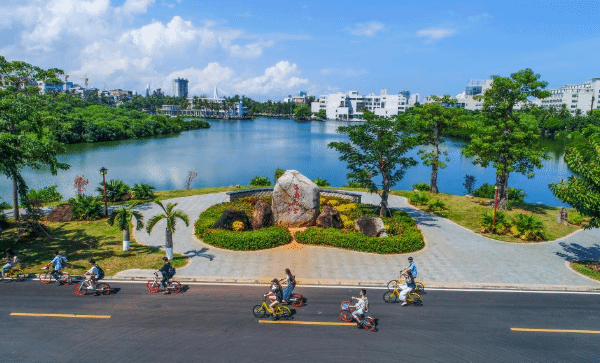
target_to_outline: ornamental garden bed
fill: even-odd
[[[414,220],[407,214],[401,211],[394,211],[392,217],[382,219],[385,225],[388,237],[369,237],[360,232],[354,231],[354,222],[358,217],[371,216],[376,217],[376,206],[353,203],[345,199],[334,197],[322,197],[320,201],[321,211],[326,205],[335,208],[339,213],[343,223],[342,229],[316,227],[309,227],[304,231],[296,232],[295,237],[299,243],[335,247],[356,251],[389,254],[413,252],[424,248],[424,239]],[[198,238],[213,246],[230,250],[247,251],[271,248],[283,245],[291,242],[291,235],[287,229],[275,226],[253,230],[241,230],[237,231],[211,228],[227,209],[244,210],[250,217],[254,206],[259,199],[271,204],[273,198],[267,197],[247,197],[231,202],[214,205],[201,214],[195,224],[195,233]]]

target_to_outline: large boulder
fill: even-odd
[[[252,214],[251,225],[254,230],[262,228],[271,226],[273,223],[273,214],[271,208],[269,204],[262,200],[258,200],[254,207]]]
[[[273,191],[273,200],[272,207],[275,224],[282,227],[302,227],[314,225],[319,213],[319,202],[320,192],[319,188],[316,184],[296,170],[287,170],[278,180]]]
[[[360,232],[368,236],[375,237],[388,237],[385,228],[384,223],[382,219],[377,217],[359,217],[355,222],[354,226],[355,230]]]
[[[222,229],[233,230],[233,223],[237,221],[243,222],[244,226],[243,230],[249,230],[251,225],[245,211],[241,210],[227,209],[223,213],[219,220],[214,224],[212,228],[218,229]]]
[[[339,212],[334,208],[326,206],[318,217],[316,221],[316,225],[326,228],[334,228],[341,229],[343,225]]]

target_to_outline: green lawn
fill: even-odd
[[[440,193],[436,195],[432,195],[432,199],[439,199],[448,207],[447,211],[435,213],[473,231],[479,234],[479,221],[481,214],[485,211],[493,211],[493,207],[489,199],[481,198],[468,198],[461,196]],[[508,216],[512,216],[518,213],[528,214],[533,214],[544,223],[544,229],[546,240],[554,240],[567,235],[581,228],[575,225],[564,225],[555,223],[561,207],[553,207],[523,203],[517,203],[513,209],[507,212]],[[482,234],[487,237],[501,241],[512,242],[527,242],[518,238],[508,235]],[[392,191],[391,194],[408,198],[414,193],[411,191]],[[426,209],[428,206],[414,206],[421,209]],[[574,209],[568,209],[568,213],[574,213]]]
[[[43,222],[49,228],[52,239],[48,237],[19,239],[15,228],[6,229],[0,236],[0,249],[12,248],[17,255],[24,270],[28,273],[40,273],[42,265],[47,264],[53,257],[52,252],[56,250],[68,258],[69,263],[66,269],[72,275],[80,274],[86,271],[90,265],[87,259],[94,258],[103,269],[106,275],[110,276],[120,271],[134,268],[147,269],[159,269],[162,265],[162,259],[165,255],[164,251],[143,246],[132,240],[130,251],[122,252],[122,232],[116,228],[108,225],[105,219],[94,221],[80,221],[57,223]],[[175,254],[173,264],[176,268],[186,265],[187,257]]]
[[[576,271],[586,276],[596,280],[600,281],[600,262],[596,261],[579,261],[577,262],[571,262],[571,267]]]

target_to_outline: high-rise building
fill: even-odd
[[[178,78],[172,80],[172,85],[173,93],[174,97],[178,97],[182,98],[187,97],[188,93],[188,85],[189,81],[186,79]]]
[[[548,89],[552,94],[548,97],[543,99],[539,99],[534,102],[542,108],[552,108],[560,109],[564,104],[571,113],[575,113],[577,109],[581,110],[584,114],[588,111],[595,109],[600,109],[600,104],[598,100],[600,96],[600,78],[593,78],[589,81],[576,85],[566,85],[557,89]]]

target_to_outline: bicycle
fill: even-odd
[[[259,305],[255,305],[253,309],[253,313],[256,318],[263,318],[269,316],[282,317],[285,319],[289,319],[292,314],[291,310],[286,306],[279,304],[275,306],[274,310],[271,309],[267,303],[267,294],[263,294],[264,298],[263,302]]]
[[[394,303],[399,302],[400,293],[397,287],[392,290],[389,290],[383,294],[383,298],[384,302],[389,303]],[[410,305],[419,306],[423,305],[421,296],[413,290],[407,294],[406,298],[406,302]]]
[[[50,269],[46,266],[45,265],[42,269],[43,273],[40,273],[39,277],[39,281],[43,284],[49,284],[53,281],[55,281],[54,277],[51,273]],[[58,273],[59,277],[58,275],[59,280],[62,284],[69,285],[72,283],[73,279],[68,272],[64,271],[65,270],[60,270]]]
[[[158,293],[160,289],[161,285],[159,277],[157,272],[154,272],[154,276],[153,280],[148,281],[146,285],[148,292],[152,294]],[[167,282],[167,291],[176,294],[180,292],[182,287],[179,282],[168,279]]]
[[[2,280],[3,282],[8,283],[14,281],[21,282],[25,280],[26,275],[23,271],[20,266],[15,265],[10,269],[6,271],[5,275]]]
[[[403,285],[405,281],[398,279],[394,280],[390,280],[387,285],[388,290],[392,290],[398,288],[398,286]],[[415,285],[414,292],[421,294],[425,293],[425,286],[423,282],[419,281],[415,281]]]
[[[343,301],[341,304],[341,310],[339,313],[339,317],[341,321],[347,322],[351,322],[354,320],[354,316],[351,314],[357,309],[349,305],[351,305],[350,301]],[[359,321],[360,325],[366,330],[371,331],[375,331],[377,326],[376,319],[371,316],[366,314],[362,314]]]
[[[80,277],[84,280],[77,283],[74,287],[73,291],[75,295],[79,296],[83,296],[90,292],[90,293],[95,292],[96,295],[109,295],[111,290],[110,286],[106,283],[96,283],[96,288],[94,289],[91,283],[91,279],[87,279],[83,276]]]

